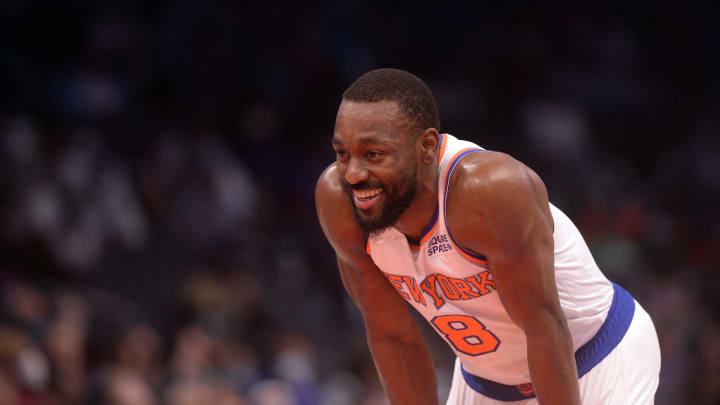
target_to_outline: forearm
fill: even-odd
[[[381,381],[390,402],[394,405],[438,405],[437,384],[433,365],[429,352],[415,320],[409,311],[408,304],[391,285],[380,270],[370,262],[369,257],[362,257],[354,267],[338,257],[338,264],[342,280],[350,296],[361,311],[366,331],[367,341]],[[363,260],[368,262],[363,266]]]
[[[420,340],[413,342],[398,339],[374,337],[368,334],[368,344],[385,391],[392,405],[404,405],[408,404],[417,405],[430,404],[434,405],[438,404],[437,384],[433,364],[428,350],[425,344]]]
[[[528,362],[532,381],[538,401],[541,405],[545,404],[562,405],[580,405],[580,400],[577,373],[571,338],[566,327],[562,325],[557,327],[551,327],[535,335],[529,335],[527,348]]]

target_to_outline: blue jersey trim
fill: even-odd
[[[634,316],[635,304],[633,297],[619,285],[613,283],[614,293],[611,306],[605,321],[593,338],[575,352],[578,378],[583,376],[604,359],[620,342],[628,330]],[[476,391],[490,398],[507,402],[523,400],[536,397],[534,391],[527,389],[528,383],[520,386],[506,385],[482,378],[469,373],[461,366],[463,376],[467,384]]]
[[[415,246],[419,246],[422,240],[434,227],[437,220],[439,213],[439,209],[436,203],[436,207],[434,215],[430,222],[426,226],[423,230],[418,240],[413,239],[407,236],[406,237],[408,243]]]
[[[632,296],[627,291],[617,284],[613,283],[614,291],[613,301],[605,321],[594,337],[587,343],[577,350],[575,355],[577,365],[578,377],[582,377],[607,356],[621,341],[628,329],[633,319],[635,307],[635,302]]]
[[[443,196],[444,200],[444,207],[446,206],[447,198],[447,194],[449,186],[449,180],[454,169],[457,164],[462,158],[471,153],[478,152],[483,152],[487,150],[481,149],[470,149],[458,155],[451,163],[447,172],[446,177],[444,181],[444,192]],[[461,251],[470,256],[478,260],[487,261],[487,259],[485,256],[468,250],[459,244],[454,238],[447,223],[447,215],[445,215],[445,219],[446,227],[448,234],[454,243]]]
[[[471,149],[463,152],[454,159],[451,163],[447,172],[446,177],[444,181],[444,199],[447,200],[447,192],[449,184],[449,180],[451,176],[452,172],[459,161],[465,156],[471,153],[476,152],[481,152],[486,150],[478,148],[479,149]]]
[[[447,231],[448,229],[448,234],[456,246],[466,254],[476,259],[484,261],[488,261],[486,256],[475,253],[464,248],[453,238],[452,234],[446,224]]]

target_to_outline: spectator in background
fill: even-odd
[[[718,220],[720,165],[716,46],[720,39],[717,11],[689,6],[626,3],[620,20],[612,3],[552,6],[529,9],[518,3],[420,8],[404,12],[366,2],[312,4],[265,2],[7,2],[0,5],[0,42],[5,56],[0,67],[0,280],[3,301],[0,329],[14,331],[32,349],[24,361],[39,388],[45,359],[50,379],[34,394],[11,359],[0,375],[0,404],[20,403],[39,392],[66,404],[85,399],[109,364],[131,369],[134,377],[120,379],[162,403],[172,383],[174,351],[189,325],[200,327],[212,342],[211,373],[245,399],[254,382],[273,378],[285,393],[293,385],[271,371],[276,351],[268,336],[302,335],[311,343],[311,365],[322,405],[372,403],[380,390],[366,352],[356,348],[361,322],[338,290],[339,282],[312,213],[312,195],[306,194],[327,158],[326,140],[338,91],[361,72],[387,64],[421,70],[435,88],[449,127],[482,137],[491,149],[512,150],[544,174],[553,201],[579,224],[599,264],[628,285],[658,322],[664,365],[657,405],[716,403],[711,379],[715,347],[707,341],[717,323],[720,225]],[[192,316],[174,311],[197,273],[230,268],[201,291]],[[452,22],[452,29],[413,30],[421,19]],[[146,342],[158,352],[137,353],[137,342]],[[0,340],[0,353],[14,346],[15,338]],[[151,330],[126,339],[138,323]],[[368,20],[384,30],[361,29]],[[438,351],[437,365],[450,357]],[[75,303],[62,303],[70,290]]]

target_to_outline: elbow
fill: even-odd
[[[366,339],[369,347],[373,348],[374,347],[408,347],[419,346],[423,343],[422,338],[418,333],[412,333],[411,331],[389,330],[380,330],[371,328],[367,328],[366,333]]]
[[[550,335],[570,340],[571,336],[565,315],[559,307],[552,310],[541,311],[529,320],[525,322],[521,326],[528,340],[539,338],[544,338]]]

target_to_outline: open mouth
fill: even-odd
[[[379,200],[382,193],[382,188],[375,188],[373,189],[353,190],[354,201],[357,208],[365,210],[370,208]]]

